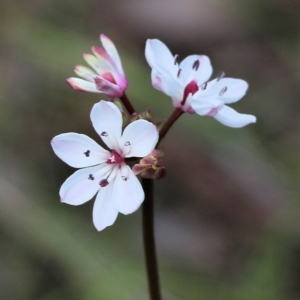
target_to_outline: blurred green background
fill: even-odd
[[[215,75],[224,70],[229,77],[242,78],[249,82],[250,87],[246,96],[232,107],[238,111],[258,116],[258,123],[241,129],[227,128],[211,118],[184,115],[176,124],[164,142],[165,155],[164,160],[169,175],[156,183],[156,230],[158,254],[164,299],[169,300],[229,299],[236,300],[300,299],[300,101],[300,2],[296,0],[237,1],[203,0],[152,0],[88,0],[75,2],[70,0],[1,0],[0,5],[0,65],[2,72],[0,78],[0,299],[24,300],[31,299],[43,300],[70,299],[141,300],[148,299],[142,243],[140,210],[130,216],[119,216],[114,225],[98,233],[92,223],[92,201],[78,207],[60,204],[58,191],[62,183],[74,170],[63,163],[52,152],[50,141],[55,135],[65,132],[83,133],[99,140],[91,125],[89,114],[94,103],[106,97],[99,95],[75,92],[66,84],[65,79],[73,76],[73,66],[84,63],[81,53],[90,51],[91,45],[99,45],[99,34],[104,33],[112,39],[118,48],[129,83],[128,95],[140,111],[151,106],[158,120],[165,118],[173,111],[170,99],[151,87],[150,69],[143,56],[146,38],[159,38],[183,58],[190,54],[206,54],[211,58]]]

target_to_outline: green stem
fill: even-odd
[[[145,199],[142,208],[143,236],[146,265],[148,281],[148,286],[151,300],[161,300],[160,287],[159,280],[158,267],[157,263],[155,247],[154,228],[154,199],[153,194],[154,184],[152,179],[148,179],[142,178],[142,184],[145,194]]]

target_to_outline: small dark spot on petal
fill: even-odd
[[[88,151],[84,152],[85,156],[88,157],[90,156],[90,150],[86,150]]]
[[[128,177],[124,176],[122,176],[122,179],[125,181],[129,180],[128,179]]]
[[[174,65],[178,64],[179,66],[179,62],[180,58],[178,54],[177,53],[174,57]]]
[[[132,144],[128,141],[123,145],[128,146]]]
[[[106,136],[104,137],[108,136],[108,133],[105,131],[103,131],[101,134],[101,136]]]
[[[88,179],[90,180],[94,180],[95,179],[93,175],[91,174],[90,173]]]

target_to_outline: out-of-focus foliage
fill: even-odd
[[[167,177],[156,182],[156,229],[158,252],[164,298],[170,300],[226,299],[241,300],[263,300],[298,299],[300,295],[300,196],[300,87],[300,5],[298,1],[176,0],[149,1],[143,0],[28,1],[4,1],[0,1],[0,65],[1,69],[0,84],[0,298],[16,300],[99,299],[148,299],[144,265],[139,211],[130,216],[120,216],[112,227],[98,233],[93,226],[91,216],[93,201],[79,207],[68,206],[59,203],[58,191],[61,184],[74,170],[67,166],[54,155],[49,143],[54,136],[63,132],[80,132],[99,140],[91,125],[89,115],[92,105],[105,96],[76,92],[66,85],[65,78],[73,76],[73,66],[84,63],[81,53],[90,51],[90,46],[99,44],[98,35],[103,32],[112,39],[118,48],[129,82],[128,95],[140,112],[151,106],[157,120],[167,117],[172,111],[171,100],[151,87],[150,70],[144,58],[144,46],[147,38],[160,38],[176,53],[183,57],[194,53],[205,54],[211,57],[215,73],[224,70],[228,76],[248,80],[250,87],[248,93],[234,108],[241,112],[258,116],[258,123],[242,129],[226,128],[211,118],[185,115],[178,121],[164,142],[164,159],[167,169]]]

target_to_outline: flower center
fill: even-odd
[[[199,88],[196,81],[192,80],[194,81],[192,81],[188,84],[186,86],[184,90],[183,99],[181,102],[182,107],[184,105],[189,94],[193,94],[192,95],[196,93],[199,89]]]
[[[106,162],[108,164],[120,163],[124,162],[124,158],[120,156],[120,154],[114,150],[112,150],[111,155]]]

